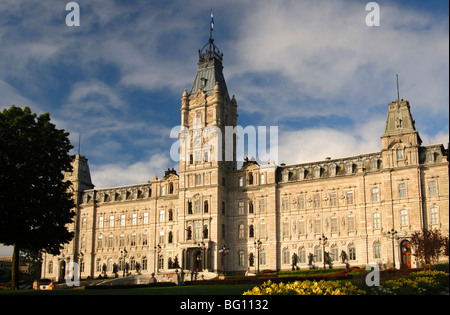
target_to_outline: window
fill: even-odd
[[[134,247],[135,245],[136,247],[136,234],[132,233],[134,234],[131,234],[130,241],[130,246]]]
[[[376,259],[381,259],[381,243],[379,242],[375,242],[373,246],[373,258]]]
[[[244,266],[245,262],[245,255],[243,250],[241,250],[238,252],[239,260],[239,266]]]
[[[126,223],[125,216],[123,213],[120,218],[120,226],[125,226],[125,221]]]
[[[289,223],[288,221],[284,221],[282,225],[282,231],[283,237],[288,237],[289,235]]]
[[[143,271],[147,270],[148,265],[148,261],[146,256],[145,255],[142,259],[142,267],[141,267]]]
[[[201,176],[202,178],[201,174],[196,174],[195,177],[195,184],[197,185],[201,185]]]
[[[241,175],[239,178],[239,187],[243,187],[244,183],[243,177]]]
[[[160,210],[159,217],[159,221],[161,222],[165,222],[165,212],[164,210]]]
[[[320,207],[320,194],[316,193],[318,194],[314,194],[313,197],[313,208],[316,209]]]
[[[148,233],[143,233],[142,238],[142,245],[144,246],[148,245]]]
[[[161,230],[159,234],[159,237],[158,244],[163,244],[164,242],[164,230]]]
[[[245,225],[241,224],[238,227],[238,239],[242,240],[243,238],[244,240],[244,226]]]
[[[354,231],[355,229],[355,217],[352,215],[351,215],[347,217],[348,231]]]
[[[290,253],[288,248],[284,248],[286,249],[283,249],[283,264],[290,264]]]
[[[198,240],[202,239],[202,227],[200,222],[199,221],[195,221],[197,222],[194,222],[194,239]]]
[[[436,207],[432,207],[430,210],[431,220],[431,224],[439,224],[439,215],[438,208]]]
[[[266,184],[265,183],[265,178],[264,174],[260,174],[260,185]]]
[[[297,208],[298,210],[302,210],[305,209],[305,197],[303,195],[299,195],[297,199]]]
[[[240,201],[242,202],[238,202],[238,214],[240,215],[244,215],[244,202]]]
[[[337,233],[338,231],[338,221],[337,217],[333,217],[330,219],[330,223],[331,233]]]
[[[99,219],[98,226],[99,228],[103,228],[104,217],[102,216],[100,216]]]
[[[372,202],[378,202],[379,200],[379,188],[377,187],[373,187],[371,190]]]
[[[321,246],[317,246],[316,248],[315,246],[315,257],[314,261],[317,262],[322,262],[322,254],[323,250]]]
[[[299,220],[298,223],[298,234],[301,235],[305,235],[306,233],[306,224],[304,220]]]
[[[320,177],[321,169],[319,168],[315,168],[314,171],[314,176],[315,178],[319,178]]]
[[[404,226],[408,225],[409,222],[408,217],[408,213],[407,209],[404,209],[400,210],[400,222],[402,226]]]
[[[119,247],[124,247],[124,245],[125,235],[121,234],[119,238]]]
[[[284,197],[282,200],[282,209],[283,211],[287,211],[288,209],[288,205],[289,199],[288,197]]]
[[[86,228],[87,224],[87,218],[85,217],[82,218],[81,228],[84,228],[82,229]]]
[[[266,263],[266,254],[265,250],[261,250],[259,256],[259,261],[260,265],[265,265]]]
[[[298,255],[299,263],[306,263],[306,251],[304,247],[303,247],[299,249]]]
[[[81,237],[80,247],[81,249],[85,249],[86,238],[84,237],[85,236]]]
[[[112,246],[113,248],[113,235],[109,235],[108,238],[108,244],[107,246],[111,248]]]
[[[222,201],[222,214],[225,214],[226,206],[226,205],[224,201]]]
[[[265,211],[265,204],[263,199],[262,199],[260,200],[259,201],[259,213],[264,213]]]
[[[147,211],[145,214],[144,212],[143,220],[143,224],[148,224],[149,222],[149,217]]]
[[[378,161],[376,160],[372,160],[370,163],[370,169],[373,170],[378,169]]]
[[[101,249],[103,245],[102,242],[102,236],[100,236],[102,235],[98,236],[97,243],[97,248]]]
[[[266,227],[265,222],[260,222],[259,225],[259,237],[261,238],[265,238],[266,236]]]
[[[221,227],[222,233],[222,238],[225,238],[226,236],[226,231],[225,224],[222,224],[222,229]]]
[[[137,215],[138,214],[134,213],[132,215],[132,225],[137,225]]]
[[[333,192],[329,194],[329,196],[330,202],[329,200],[330,206],[337,206],[337,193]]]
[[[333,246],[331,249],[331,257],[332,261],[338,261],[339,259],[338,248],[337,246]]]
[[[320,218],[316,218],[315,220],[314,218],[314,224],[313,229],[314,227],[314,233],[316,234],[320,234],[321,232],[321,220]]]
[[[429,197],[430,196],[437,196],[437,190],[436,181],[429,181],[428,190]]]
[[[48,273],[52,274],[53,272],[53,261],[50,261],[48,265]]]
[[[406,184],[404,183],[402,183],[398,185],[399,193],[399,198],[406,198]]]
[[[374,214],[373,212],[373,227],[374,229],[378,229],[381,228],[381,221],[380,214],[379,212],[375,212]]]
[[[348,247],[348,253],[349,251],[348,259],[352,261],[352,260],[356,260],[356,248],[354,244],[350,244]]]
[[[347,164],[346,167],[346,173],[348,174],[352,174],[353,172],[353,164]]]
[[[403,149],[398,149],[396,150],[397,160],[403,160],[404,158]]]
[[[354,203],[353,198],[353,191],[347,191],[346,194],[346,204],[348,205],[352,205]]]
[[[196,202],[195,200],[194,207],[194,213],[196,214],[200,214],[201,212],[201,202],[202,201],[198,200]]]
[[[336,174],[336,167],[337,166],[333,165],[332,166],[331,165],[329,169],[330,173],[330,176],[335,176]]]
[[[165,186],[161,186],[161,196],[164,196],[165,194]]]

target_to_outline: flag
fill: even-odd
[[[211,10],[211,31],[213,31],[214,25],[213,10]]]

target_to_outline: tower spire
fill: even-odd
[[[396,75],[397,87],[397,100],[400,101],[399,90],[399,85],[398,74]]]

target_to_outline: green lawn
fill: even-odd
[[[89,290],[73,289],[55,290],[47,291],[25,290],[9,291],[11,290],[0,290],[0,295],[241,295],[246,291],[251,289],[255,286],[251,284],[243,284],[239,285],[205,285],[158,287],[135,288],[125,289],[93,289]]]

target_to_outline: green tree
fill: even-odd
[[[40,250],[53,254],[59,254],[64,243],[68,243],[73,237],[73,232],[68,231],[67,224],[71,223],[75,213],[71,210],[74,206],[72,195],[68,190],[71,183],[64,181],[64,171],[72,171],[71,160],[68,152],[73,148],[68,138],[68,133],[63,130],[58,130],[50,121],[50,117],[48,113],[37,116],[27,106],[23,109],[13,106],[0,112],[0,243],[13,246],[12,289],[18,289],[18,264],[20,250]]]

